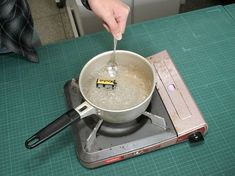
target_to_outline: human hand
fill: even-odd
[[[128,16],[130,9],[129,7],[120,0],[88,0],[89,2],[89,4],[92,10],[95,14],[97,16],[103,20],[103,25],[106,29],[108,32],[112,33],[112,34],[117,40],[121,40],[122,38],[122,34],[124,33]]]

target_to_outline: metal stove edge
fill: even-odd
[[[198,130],[203,133],[204,136],[208,130],[208,125],[204,119],[204,118],[193,98],[185,83],[167,51],[165,50],[152,56],[148,57],[149,60],[152,64],[155,70],[156,86],[161,96],[170,116],[173,123],[175,127],[179,138],[183,138],[183,135],[186,139],[186,136]]]

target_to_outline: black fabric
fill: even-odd
[[[33,40],[32,42],[34,30],[33,22],[30,9],[28,4],[26,0],[0,0],[0,33],[1,47],[5,47],[9,50],[13,52],[17,53],[27,58],[29,61],[34,62],[38,62],[38,59],[36,51],[33,45]]]
[[[88,0],[81,0],[82,3],[84,7],[85,7],[89,10],[91,10]]]

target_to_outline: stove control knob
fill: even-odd
[[[202,132],[194,132],[193,134],[189,135],[189,137],[188,138],[190,143],[196,143],[204,140],[204,138],[202,134],[200,133]]]

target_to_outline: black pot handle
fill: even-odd
[[[25,147],[29,149],[31,149],[37,146],[53,136],[61,131],[67,127],[72,123],[81,118],[78,112],[73,109],[71,109],[52,122],[42,129],[25,141]]]

